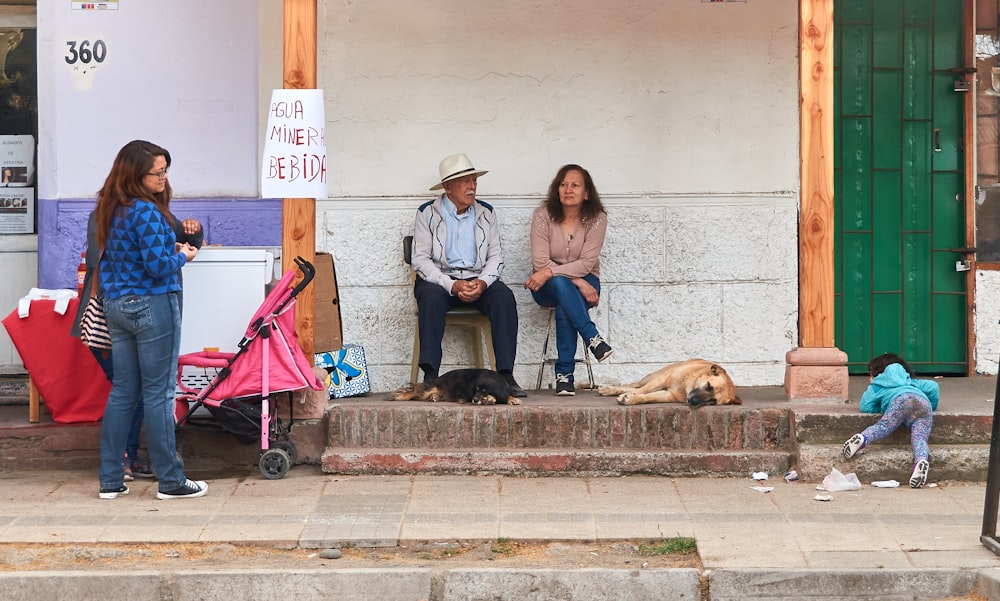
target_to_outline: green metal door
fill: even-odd
[[[835,273],[836,344],[848,354],[850,373],[865,373],[869,358],[887,351],[902,355],[920,374],[965,374],[967,369],[966,274],[957,270],[956,262],[964,259],[965,242],[963,93],[956,90],[956,80],[962,79],[963,0],[839,0],[835,5]]]

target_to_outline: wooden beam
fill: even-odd
[[[965,94],[964,113],[964,159],[965,181],[963,196],[965,207],[965,247],[975,247],[975,220],[977,172],[976,157],[976,101],[978,90],[974,84],[971,91]],[[977,273],[976,260],[971,260],[973,268],[966,272],[965,284],[966,288],[967,376],[975,376],[977,367],[975,358],[976,338],[975,322],[976,308],[976,285]],[[975,49],[976,29],[974,0],[965,0],[964,5],[963,23],[964,28],[963,43],[963,52],[964,66],[976,69]],[[975,259],[975,255],[966,255],[964,259]],[[976,74],[967,75],[975,82]]]
[[[801,189],[799,235],[799,334],[801,347],[834,348],[834,213],[833,162],[834,140],[833,66],[834,0],[800,0],[801,172]]]
[[[283,81],[284,89],[315,89],[317,84],[317,0],[284,0]],[[282,208],[282,264],[285,271],[294,267],[294,258],[300,256],[311,263],[315,262],[316,237],[315,232],[316,199],[306,198],[284,198]],[[312,356],[314,343],[314,294],[312,286],[308,286],[299,294],[297,304],[297,329],[300,345],[308,356]]]

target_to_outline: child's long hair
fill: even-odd
[[[901,365],[912,378],[913,372],[904,359],[897,355],[892,353],[885,353],[870,360],[868,364],[868,370],[871,377],[879,376],[890,364],[897,363]]]

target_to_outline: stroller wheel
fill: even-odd
[[[274,441],[270,446],[273,448],[283,449],[289,456],[291,464],[294,465],[298,462],[297,450],[295,444],[289,441]]]
[[[263,452],[259,460],[259,468],[261,472],[266,479],[280,479],[288,472],[291,466],[291,459],[286,451],[280,448],[272,448]]]

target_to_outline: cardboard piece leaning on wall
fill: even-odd
[[[334,261],[332,255],[328,253],[316,253],[315,258],[316,273],[314,283],[314,343],[313,347],[316,352],[333,351],[342,348],[343,340],[341,316]]]

